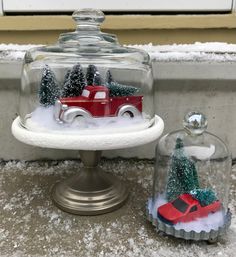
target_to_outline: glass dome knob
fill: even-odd
[[[191,112],[187,114],[186,114],[184,118],[183,125],[185,129],[189,134],[194,135],[199,135],[203,133],[207,128],[207,120],[205,115],[199,112]]]
[[[78,25],[79,24],[93,24],[100,25],[105,19],[104,13],[102,11],[95,9],[82,9],[75,11],[72,15],[72,17]]]

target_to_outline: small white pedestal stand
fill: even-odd
[[[128,192],[124,184],[117,178],[111,174],[103,171],[98,165],[102,150],[108,150],[128,148],[146,144],[158,139],[162,133],[164,128],[164,123],[160,117],[155,116],[154,124],[150,127],[143,130],[123,133],[105,134],[91,134],[87,135],[71,134],[39,132],[31,131],[25,128],[21,125],[19,116],[15,119],[12,125],[12,133],[19,141],[31,145],[46,148],[79,150],[80,156],[84,166],[80,171],[79,174],[58,183],[53,188],[52,193],[52,197],[56,205],[64,211],[76,214],[85,215],[95,215],[109,212],[120,207],[124,203],[128,196]]]

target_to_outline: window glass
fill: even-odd
[[[89,97],[90,92],[88,90],[84,89],[82,92],[82,96],[87,97]]]
[[[197,206],[196,205],[192,207],[191,206],[190,212],[198,211],[197,210]]]
[[[97,92],[95,95],[94,99],[105,99],[106,97],[106,93],[104,92]]]
[[[183,213],[186,211],[189,205],[181,199],[179,198],[178,198],[172,202],[172,205],[178,210]]]

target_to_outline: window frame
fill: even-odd
[[[77,8],[78,5],[81,8],[94,8],[100,9],[106,11],[121,12],[134,11],[139,12],[143,11],[150,12],[161,12],[166,11],[170,12],[179,13],[183,11],[190,12],[197,12],[199,11],[204,12],[231,11],[235,10],[235,0],[224,0],[225,3],[222,3],[223,0],[207,0],[209,1],[201,0],[196,1],[194,0],[170,0],[166,1],[158,0],[149,0],[148,2],[145,0],[138,0],[140,1],[133,0],[116,2],[107,0],[101,0],[97,1],[91,0],[84,1],[80,0],[71,0],[57,0],[56,5],[54,1],[43,0],[39,1],[29,0],[0,0],[1,5],[0,9],[0,13],[25,12],[37,13],[40,12],[70,12]]]

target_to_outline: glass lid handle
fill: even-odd
[[[205,115],[199,112],[194,111],[192,112],[188,112],[190,113],[186,114],[183,121],[183,125],[185,129],[189,134],[194,136],[195,135],[200,135],[207,129],[207,125],[208,123]]]
[[[87,28],[90,27],[90,29],[99,29],[99,28],[101,24],[105,19],[105,16],[103,12],[99,10],[95,9],[79,9],[72,14],[72,17],[77,24],[77,30],[89,29]]]

